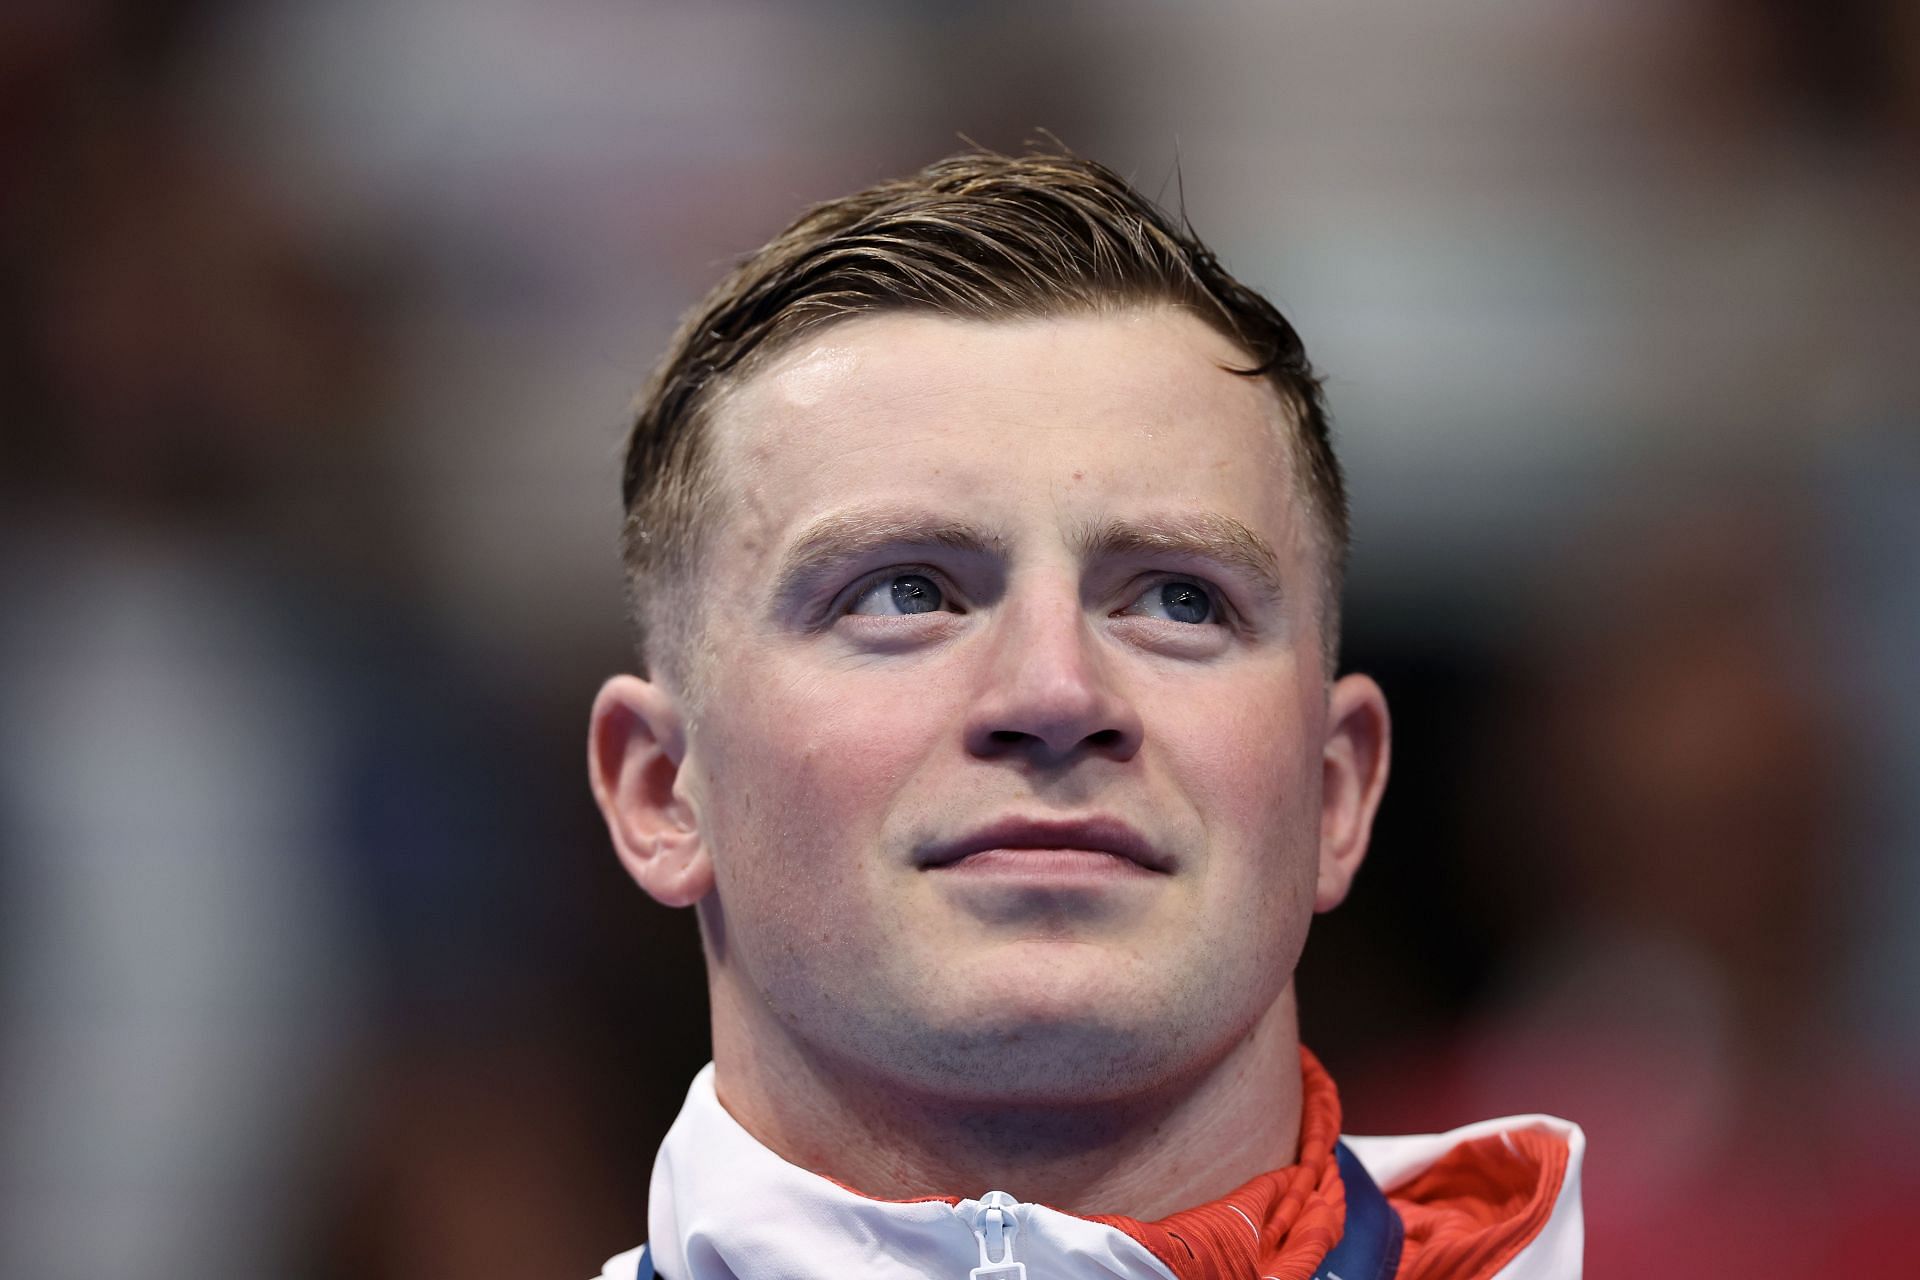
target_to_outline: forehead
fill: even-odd
[[[1230,373],[1250,360],[1235,344],[1187,312],[1158,306],[1102,314],[987,321],[908,314],[870,316],[839,323],[781,353],[717,400],[711,420],[713,459],[725,502],[717,541],[767,552],[813,516],[873,504],[910,505],[1012,526],[1066,516],[1078,520],[1209,510],[1245,522],[1277,545],[1298,543],[1301,533],[1287,410],[1267,380]]]

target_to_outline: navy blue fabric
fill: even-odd
[[[655,1274],[648,1248],[643,1244],[637,1264],[636,1280],[654,1280]]]
[[[1397,1270],[1404,1241],[1404,1224],[1360,1162],[1342,1142],[1335,1153],[1346,1196],[1345,1226],[1341,1242],[1331,1250],[1314,1274],[1315,1280],[1390,1280]]]

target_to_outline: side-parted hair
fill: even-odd
[[[1349,539],[1347,502],[1319,382],[1295,329],[1269,301],[1231,276],[1183,221],[1177,222],[1110,169],[1070,154],[1040,153],[1015,157],[975,150],[942,160],[913,174],[814,207],[734,269],[685,317],[638,401],[624,461],[622,546],[640,668],[658,667],[678,641],[683,614],[657,618],[652,604],[670,598],[699,562],[721,479],[712,474],[707,422],[715,397],[800,337],[844,319],[887,311],[987,320],[1087,314],[1158,302],[1184,308],[1243,348],[1249,363],[1229,372],[1270,381],[1290,414],[1292,470],[1320,543],[1328,675],[1337,653],[1338,603]]]

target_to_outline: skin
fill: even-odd
[[[715,454],[729,495],[696,583],[703,697],[662,679],[611,678],[595,704],[589,757],[595,792],[626,867],[655,899],[701,912],[720,1099],[748,1130],[787,1159],[877,1196],[976,1195],[994,1187],[1070,1210],[1158,1218],[1294,1159],[1300,1107],[1293,972],[1313,914],[1339,904],[1360,864],[1387,770],[1389,723],[1381,690],[1363,675],[1331,680],[1322,656],[1317,539],[1291,476],[1287,413],[1268,384],[1224,371],[1248,356],[1187,313],[1155,307],[1009,323],[888,314],[840,323],[783,352],[715,405]],[[933,866],[995,820],[1078,820],[1097,816],[1130,829],[1145,853],[1016,849]],[[901,614],[897,586],[932,610]]]

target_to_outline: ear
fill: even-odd
[[[592,709],[588,758],[591,785],[620,860],[641,888],[665,906],[692,906],[711,892],[714,882],[711,860],[700,836],[695,812],[677,787],[686,746],[682,714],[674,697],[662,686],[629,674],[611,677],[601,688]]]
[[[1322,767],[1320,855],[1315,907],[1317,912],[1331,911],[1343,901],[1367,852],[1372,823],[1389,775],[1390,722],[1384,693],[1372,679],[1363,675],[1349,675],[1338,680],[1331,689]]]

